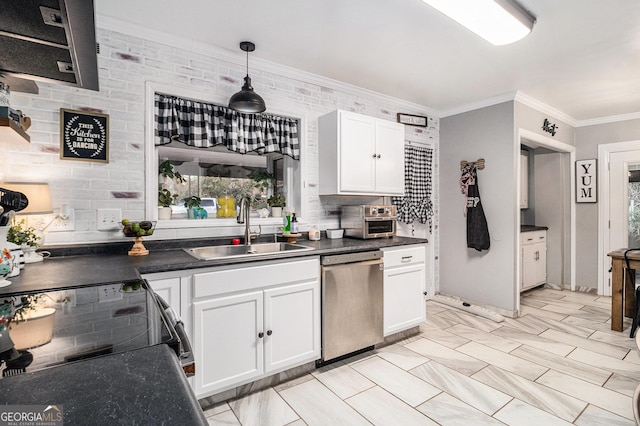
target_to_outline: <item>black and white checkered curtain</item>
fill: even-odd
[[[298,124],[297,120],[285,117],[267,114],[243,114],[226,107],[155,93],[155,145],[164,145],[176,140],[191,146],[204,148],[223,145],[233,152],[244,154],[251,152],[262,154],[277,152],[298,160],[300,155]]]
[[[411,145],[405,146],[405,195],[402,197],[392,197],[392,203],[398,207],[398,220],[409,224],[417,220],[425,225],[428,221],[430,230],[432,229],[433,206],[431,201],[432,185],[432,163],[433,149]]]

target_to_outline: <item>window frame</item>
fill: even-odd
[[[145,167],[144,204],[145,219],[157,221],[156,229],[215,228],[223,227],[228,228],[239,226],[234,218],[205,220],[182,219],[158,220],[157,196],[158,186],[158,155],[155,143],[155,119],[154,115],[155,107],[154,96],[156,92],[162,93],[173,96],[222,105],[226,104],[228,99],[208,91],[196,91],[190,88],[156,82],[146,81],[145,86],[145,126],[144,145]],[[300,159],[296,161],[284,154],[284,178],[288,206],[290,201],[300,222],[304,223],[307,209],[307,186],[304,181],[304,175],[306,156],[306,114],[284,110],[277,108],[269,108],[269,113],[291,117],[299,121]],[[267,218],[252,218],[252,224],[259,225],[282,225],[282,218]]]

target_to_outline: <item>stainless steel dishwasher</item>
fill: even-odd
[[[321,257],[322,276],[322,362],[330,360],[374,345],[383,341],[383,252],[379,250],[326,256]]]

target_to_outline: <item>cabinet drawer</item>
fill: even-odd
[[[384,262],[385,268],[400,266],[405,266],[418,263],[424,263],[426,259],[426,251],[424,245],[417,245],[413,246],[407,246],[400,248],[383,248],[384,256]]]
[[[521,233],[521,245],[540,243],[541,242],[546,242],[546,238],[547,230],[542,230],[540,231],[525,232]]]
[[[264,262],[256,264],[252,263],[247,263],[222,267],[210,272],[198,273],[193,275],[193,297],[198,298],[221,294],[238,292],[260,288],[319,279],[320,273],[319,257],[314,257],[310,259],[293,261]]]

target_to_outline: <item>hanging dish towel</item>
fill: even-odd
[[[429,230],[432,231],[432,217],[434,216],[433,207],[431,200],[432,184],[432,163],[433,149],[408,145],[405,148],[405,193],[403,197],[393,197],[392,202],[398,209],[398,220],[411,225],[416,219],[423,224],[429,223]]]
[[[487,250],[490,248],[490,238],[486,219],[480,198],[477,175],[476,165],[468,164],[462,168],[461,185],[461,189],[466,195],[465,213],[467,221],[467,247],[472,248],[478,251]]]

